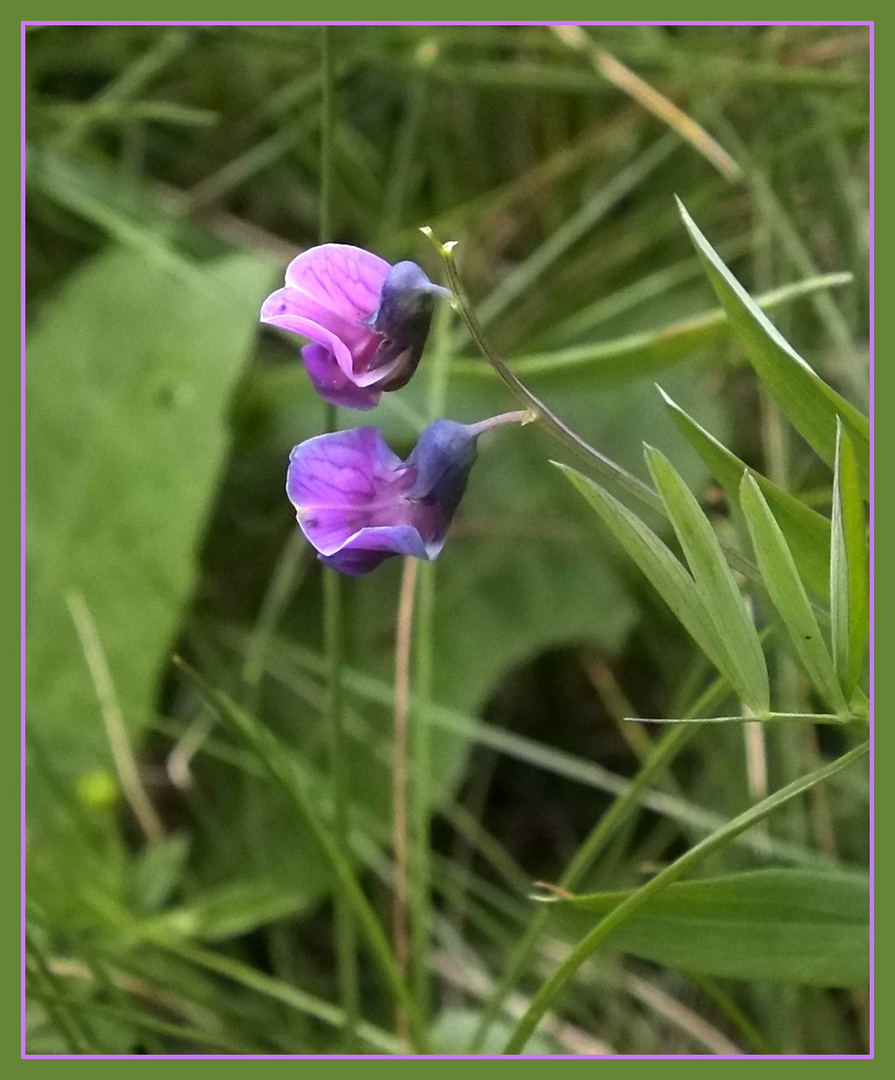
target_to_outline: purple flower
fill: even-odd
[[[376,255],[354,246],[326,243],[308,250],[296,257],[286,269],[285,287],[268,296],[261,309],[261,321],[296,333],[312,341],[301,350],[310,379],[321,397],[336,405],[368,410],[376,405],[383,391],[396,390],[406,384],[417,367],[426,341],[437,296],[450,296],[449,291],[432,283],[415,263],[407,261],[392,266]]]
[[[316,436],[293,448],[285,486],[304,534],[318,552],[321,562],[353,577],[367,573],[391,555],[406,555],[430,561],[441,552],[451,520],[466,489],[468,476],[477,454],[477,438],[484,430],[501,423],[529,419],[527,412],[505,414],[470,426],[443,419],[429,424],[405,462],[391,451],[377,428],[365,427]]]

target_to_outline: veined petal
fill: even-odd
[[[437,296],[450,296],[447,290],[432,283],[419,266],[406,260],[393,266],[365,249],[340,244],[323,244],[304,251],[288,265],[285,287],[272,293],[261,306],[261,321],[300,335],[327,351],[304,352],[313,384],[325,399],[339,405],[364,409],[374,407],[381,392],[397,390],[408,382],[420,362]],[[332,356],[345,379],[332,372],[326,353]],[[346,384],[346,380],[367,393],[354,394]]]
[[[287,474],[287,494],[296,509],[298,521],[304,533],[321,554],[331,555],[362,529],[408,524],[410,505],[405,498],[415,479],[415,469],[408,467],[388,448],[377,428],[366,427],[318,436],[303,443],[293,449]]]
[[[370,332],[353,320],[346,318],[341,314],[333,311],[313,297],[296,288],[287,287],[277,290],[268,296],[261,308],[260,318],[262,322],[293,330],[292,321],[297,320],[323,327],[350,345],[357,340],[363,340],[370,336]],[[293,331],[307,335],[305,330],[297,330]]]
[[[435,559],[443,548],[449,527],[466,487],[468,476],[477,455],[477,438],[482,432],[500,424],[528,419],[528,412],[506,413],[471,426],[444,419],[429,423],[405,462],[392,452],[376,428],[364,427],[317,436],[295,447],[290,456],[286,488],[302,530],[324,563],[340,572],[356,576],[369,572],[389,556],[404,555],[426,560]],[[333,364],[322,349],[311,361]]]
[[[354,374],[356,366],[364,368],[368,357],[372,356],[378,348],[380,337],[374,332],[358,324],[349,324],[339,316],[334,316],[326,312],[318,313],[320,318],[330,320],[322,322],[309,316],[301,314],[302,310],[317,310],[312,303],[305,304],[303,295],[292,289],[286,288],[277,291],[267,298],[261,310],[261,321],[297,334],[325,347],[333,354],[339,367],[348,379],[356,383]]]
[[[378,306],[381,289],[390,268],[390,264],[375,254],[354,246],[339,244],[324,244],[312,248],[296,257],[288,266],[285,279],[287,286],[301,291],[323,305],[330,311],[351,322],[357,322],[371,314]]]

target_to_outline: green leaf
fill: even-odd
[[[846,698],[850,698],[860,678],[869,631],[869,580],[866,531],[858,468],[852,442],[841,424],[837,430],[837,448],[833,495],[833,518],[831,568],[831,612],[835,669]]]
[[[869,479],[869,425],[866,417],[825,383],[802,357],[792,348],[730,272],[690,217],[679,199],[678,206],[683,220],[718,297],[727,314],[732,330],[762,381],[783,412],[822,459],[832,466],[835,458],[837,415],[841,418],[856,446],[864,491]]]
[[[705,462],[733,505],[740,507],[740,485],[745,472],[753,477],[771,508],[806,582],[819,597],[827,598],[829,591],[830,523],[828,519],[770,480],[752,470],[683,410],[661,387],[657,387],[675,424]]]
[[[405,1010],[415,1046],[422,1050],[427,1039],[417,1012],[408,993],[403,975],[398,969],[387,938],[376,914],[359,884],[351,864],[351,852],[340,848],[320,811],[318,794],[313,794],[306,769],[285,744],[228,696],[210,686],[202,676],[178,658],[176,665],[258,760],[271,780],[287,797],[293,810],[306,821],[333,871],[338,887],[350,908],[394,996],[397,1005]]]
[[[825,987],[864,986],[869,978],[869,885],[866,878],[853,874],[785,869],[769,869],[671,885],[618,929],[613,939],[619,950],[666,965],[699,974],[738,979],[785,981]],[[601,915],[611,912],[634,892],[599,893],[556,902],[558,906]]]
[[[719,648],[711,618],[691,576],[658,536],[629,509],[593,481],[569,466],[553,462],[590,503],[619,542],[647,577],[694,640],[721,673],[733,683],[736,672],[725,651]]]
[[[666,458],[656,450],[646,447],[647,461],[695,580],[698,594],[709,616],[718,646],[725,653],[733,685],[743,702],[759,716],[767,715],[770,705],[768,675],[759,637],[745,603],[710,523],[695,498]]]
[[[75,591],[82,595],[99,639],[127,731],[138,734],[154,714],[158,676],[194,587],[196,553],[228,447],[227,410],[233,386],[249,356],[257,328],[257,309],[271,278],[267,262],[241,255],[195,265],[189,279],[175,275],[129,250],[112,248],[76,273],[44,308],[30,338],[26,376],[28,401],[28,697],[30,720],[40,729],[51,757],[70,775],[111,761],[94,687],[64,597]]]
[[[732,839],[820,782],[831,777],[869,754],[870,744],[865,741],[835,760],[779,789],[722,826],[714,833],[700,841],[643,885],[626,896],[581,940],[537,992],[504,1049],[505,1054],[519,1053],[543,1015],[580,966],[633,916],[654,902],[657,897],[690,870],[696,867],[711,853],[727,845]]]
[[[802,663],[814,687],[828,705],[844,714],[847,706],[838,682],[833,663],[801,580],[796,563],[779,526],[753,477],[747,474],[741,484],[741,505],[749,530],[764,585],[789,635],[794,651]]]
[[[188,903],[171,908],[158,917],[146,921],[136,931],[154,940],[169,940],[188,939],[210,941],[242,935],[272,922],[293,916],[307,908],[309,895],[306,890],[289,887],[280,881],[257,879],[243,880],[230,883],[191,899]]]

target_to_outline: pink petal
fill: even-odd
[[[307,250],[291,261],[286,272],[286,286],[299,290],[317,301],[331,312],[351,322],[356,322],[374,312],[378,306],[381,289],[391,265],[377,255],[357,247],[339,244],[323,244]]]

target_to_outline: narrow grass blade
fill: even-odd
[[[828,519],[770,480],[752,470],[677,405],[661,388],[657,387],[668,408],[672,420],[703,460],[734,506],[740,507],[740,484],[745,473],[752,476],[771,508],[807,584],[819,597],[827,599],[829,590],[830,524]]]
[[[479,306],[479,319],[485,327],[501,314],[515,301],[533,287],[540,278],[576,243],[584,236],[621,200],[627,197],[649,174],[660,166],[678,146],[677,141],[672,134],[666,134],[653,143],[600,189],[567,221],[553,232],[545,242],[505,278]]]
[[[741,483],[740,500],[766,590],[789,634],[791,643],[813,686],[827,704],[844,715],[847,711],[846,701],[836,677],[836,670],[802,583],[793,555],[777,522],[753,477],[747,474]]]
[[[832,466],[835,458],[836,419],[839,415],[855,444],[864,490],[869,478],[869,423],[862,414],[824,382],[801,356],[790,346],[727,268],[678,200],[681,215],[717,295],[727,314],[732,330],[762,381],[783,412],[822,459]]]
[[[837,432],[837,448],[833,495],[833,519],[831,565],[831,610],[835,669],[846,698],[851,698],[860,678],[869,631],[869,581],[866,530],[858,464],[851,440],[841,424]]]
[[[654,329],[606,341],[596,342],[543,352],[521,354],[510,361],[514,373],[521,378],[536,376],[573,376],[579,372],[596,373],[609,379],[627,380],[692,356],[693,351],[729,336],[730,328],[723,310],[715,310]],[[841,273],[822,276],[785,286],[762,295],[755,301],[764,309],[772,310],[820,290],[851,282],[853,275]],[[452,373],[466,377],[490,378],[490,372],[480,359],[459,359],[452,362]],[[583,312],[573,317],[583,322]]]
[[[610,936],[621,925],[686,873],[697,866],[712,852],[724,846],[737,835],[764,819],[791,800],[866,756],[869,750],[869,743],[864,742],[846,754],[776,791],[727,823],[720,829],[694,846],[619,904],[578,944],[537,993],[504,1049],[504,1054],[517,1054],[521,1052],[537,1025],[553,1001],[578,969]]]
[[[257,757],[260,763],[287,796],[308,824],[326,856],[340,887],[376,960],[394,995],[397,1004],[405,1011],[414,1044],[419,1051],[424,1051],[425,1037],[414,1004],[399,973],[386,936],[372,908],[361,890],[348,860],[321,819],[312,801],[311,795],[296,776],[290,753],[273,734],[262,727],[225,695],[212,687],[196,672],[181,660],[177,659],[177,666]]]
[[[637,723],[662,724],[731,724],[754,723],[757,718],[752,714],[705,717],[635,717]],[[762,719],[762,723],[795,723],[842,724],[846,722],[842,714],[814,713],[789,713],[770,711]]]
[[[718,647],[716,632],[709,614],[692,577],[658,536],[629,509],[594,482],[569,466],[554,462],[591,505],[619,542],[648,578],[662,598],[717,669],[735,685],[736,671],[723,649]]]
[[[710,619],[718,648],[725,654],[733,685],[744,703],[759,717],[767,715],[770,705],[768,674],[758,634],[712,527],[692,493],[664,455],[647,446],[646,459],[695,580],[697,593]]]

